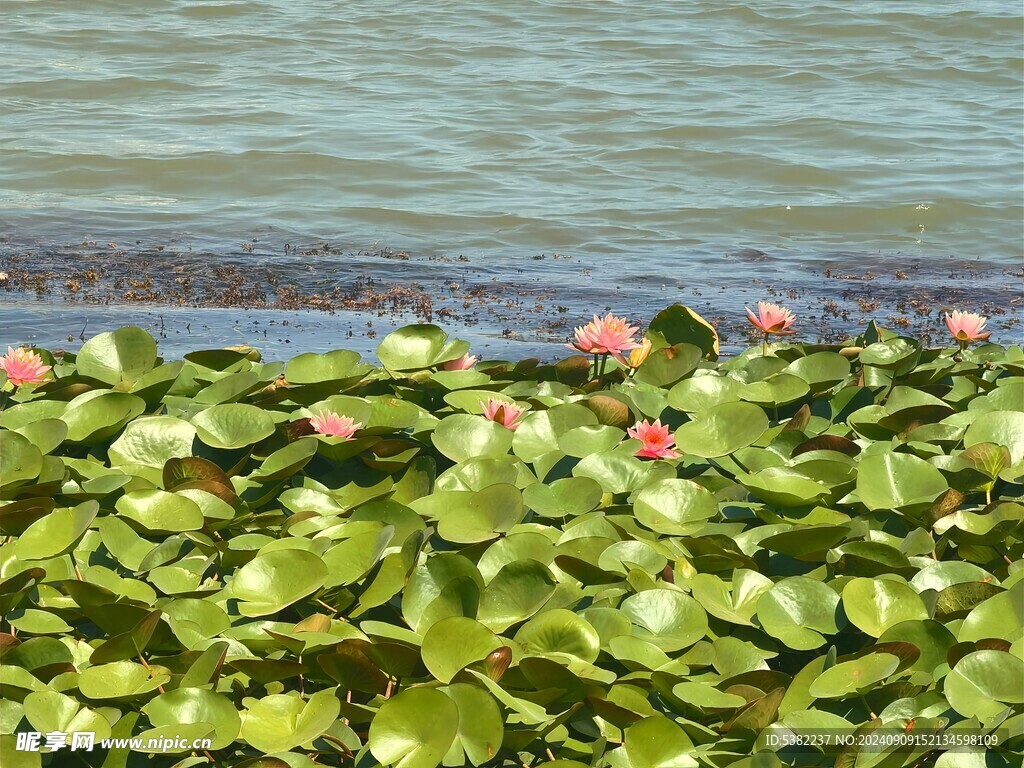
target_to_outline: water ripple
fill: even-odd
[[[5,75],[0,84],[0,215],[6,232],[58,239],[178,231],[215,241],[268,227],[362,246],[378,239],[425,253],[472,252],[486,261],[558,248],[606,260],[628,252],[652,273],[678,267],[678,253],[744,244],[780,248],[809,266],[835,246],[862,254],[904,252],[929,260],[956,254],[1012,265],[1021,261],[1022,167],[1021,8],[999,0],[812,1],[752,0],[746,3],[541,0],[511,4],[297,0],[142,0],[132,3],[5,2]]]

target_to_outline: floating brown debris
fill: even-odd
[[[226,248],[228,252],[193,250],[191,246],[86,241],[80,245],[16,248],[0,239],[0,292],[87,307],[91,305],[253,310],[310,311],[329,315],[367,313],[389,323],[434,322],[480,328],[486,333],[513,339],[562,342],[571,334],[572,327],[596,312],[628,310],[640,322],[672,301],[683,301],[712,320],[725,343],[746,341],[750,331],[741,307],[763,298],[791,306],[798,315],[801,333],[828,344],[856,334],[872,319],[886,317],[891,328],[925,337],[943,334],[942,311],[969,308],[992,317],[996,335],[1019,324],[1022,307],[1019,272],[974,262],[928,262],[900,259],[900,269],[878,268],[851,275],[835,265],[859,262],[856,255],[836,254],[831,265],[816,274],[803,269],[765,271],[758,265],[725,286],[709,274],[635,273],[645,268],[641,261],[589,264],[570,254],[531,254],[496,264],[457,255],[419,255],[378,245],[352,250],[327,242],[271,244],[253,236]],[[372,326],[361,335],[377,334]]]

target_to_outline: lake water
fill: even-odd
[[[478,317],[475,326],[485,336],[546,344],[597,304],[638,316],[676,300],[732,315],[744,303],[796,286],[794,302],[806,317],[825,322],[822,301],[847,290],[822,272],[889,277],[913,267],[909,279],[888,287],[880,318],[913,288],[937,304],[990,300],[1007,306],[997,334],[1019,337],[1022,242],[1024,178],[1021,4],[1004,0],[799,0],[490,1],[406,2],[275,0],[6,1],[0,4],[0,225],[0,263],[30,273],[0,296],[1,341],[52,342],[81,317],[95,317],[93,329],[134,319],[121,291],[90,302],[88,289],[65,291],[63,278],[107,248],[122,261],[172,268],[177,254],[198,254],[206,266],[225,258],[255,269],[312,270],[311,282],[346,287],[360,274],[401,283],[515,284],[546,292],[545,303],[566,308],[545,324],[528,316]],[[28,277],[42,269],[54,274],[45,290],[28,290]],[[218,315],[211,315],[203,341],[220,340]],[[873,316],[861,306],[839,325]],[[381,260],[379,246],[410,257]],[[326,337],[293,341],[307,347],[329,343]]]

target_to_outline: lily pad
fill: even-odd
[[[843,589],[842,596],[844,610],[851,623],[872,637],[881,637],[886,630],[904,621],[929,619],[927,608],[919,595],[907,584],[893,580],[858,578],[847,583]]]
[[[429,671],[439,680],[446,683],[451,681],[457,673],[470,664],[482,660],[502,645],[496,636],[482,624],[472,619],[453,615],[432,625],[423,638],[422,651],[423,661]]]
[[[329,689],[312,694],[305,702],[299,696],[284,694],[271,694],[252,703],[246,711],[240,733],[241,737],[253,747],[265,753],[284,752],[313,740],[328,730],[340,714],[340,701]]]
[[[718,503],[712,494],[693,481],[679,479],[664,479],[646,486],[638,492],[634,501],[634,513],[639,521],[656,532],[671,535],[686,535],[699,529],[703,522],[717,515],[718,511]]]
[[[857,659],[840,663],[823,671],[810,686],[810,694],[817,698],[839,698],[872,688],[895,672],[899,665],[899,660],[896,656],[886,653],[872,653]]]
[[[243,616],[260,616],[274,613],[319,589],[327,579],[329,571],[322,558],[311,552],[295,549],[282,549],[259,555],[239,569],[231,583],[232,595],[242,601],[239,608]]]
[[[648,640],[663,650],[670,652],[688,647],[704,636],[708,629],[707,613],[696,600],[679,592],[664,590],[646,590],[624,600],[620,609],[636,626],[635,634]]]
[[[208,446],[221,449],[238,449],[247,447],[268,437],[274,432],[274,421],[266,411],[251,405],[239,403],[215,405],[199,412],[192,420],[199,439]]]
[[[152,336],[140,327],[126,326],[112,332],[98,334],[85,342],[76,357],[76,368],[81,375],[96,379],[112,385],[122,382],[135,382],[155,367],[157,358],[157,345]]]
[[[600,650],[600,638],[596,630],[585,620],[573,612],[563,609],[552,609],[539,614],[524,625],[516,634],[516,641],[531,653],[538,654],[562,654],[574,657],[586,662],[592,662],[596,660]]]
[[[767,632],[795,650],[811,650],[825,644],[824,635],[832,635],[840,631],[836,613],[841,599],[832,588],[811,578],[797,576],[781,580],[759,598],[757,605],[757,618]]]
[[[940,471],[923,459],[904,453],[878,453],[861,459],[857,476],[856,493],[869,510],[890,509],[919,510],[932,504],[939,495],[947,490],[949,486]]]
[[[453,699],[436,689],[416,688],[403,691],[384,702],[371,723],[367,744],[374,758],[384,765],[400,768],[433,768],[440,764],[459,731],[460,715],[458,706]]]
[[[1024,660],[1004,651],[994,650],[980,650],[969,654],[960,659],[944,680],[944,692],[952,708],[965,717],[976,717],[984,723],[1000,715],[1009,705],[1024,703],[1024,694],[1020,682],[1024,677]]]
[[[749,403],[727,402],[696,414],[694,420],[685,424],[677,430],[675,437],[677,445],[683,453],[705,458],[713,458],[727,455],[747,446],[759,439],[768,426],[768,419],[761,407]]]
[[[448,336],[442,329],[434,325],[424,324],[405,327],[388,334],[377,348],[377,355],[384,367],[394,371],[419,370],[436,366],[446,361],[457,359],[468,352],[469,343],[461,341],[448,341]]]

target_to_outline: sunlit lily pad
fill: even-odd
[[[750,403],[728,402],[713,407],[696,415],[694,420],[680,427],[675,436],[677,445],[684,453],[706,458],[712,458],[726,455],[749,445],[758,439],[768,427],[768,420],[762,408]]]

